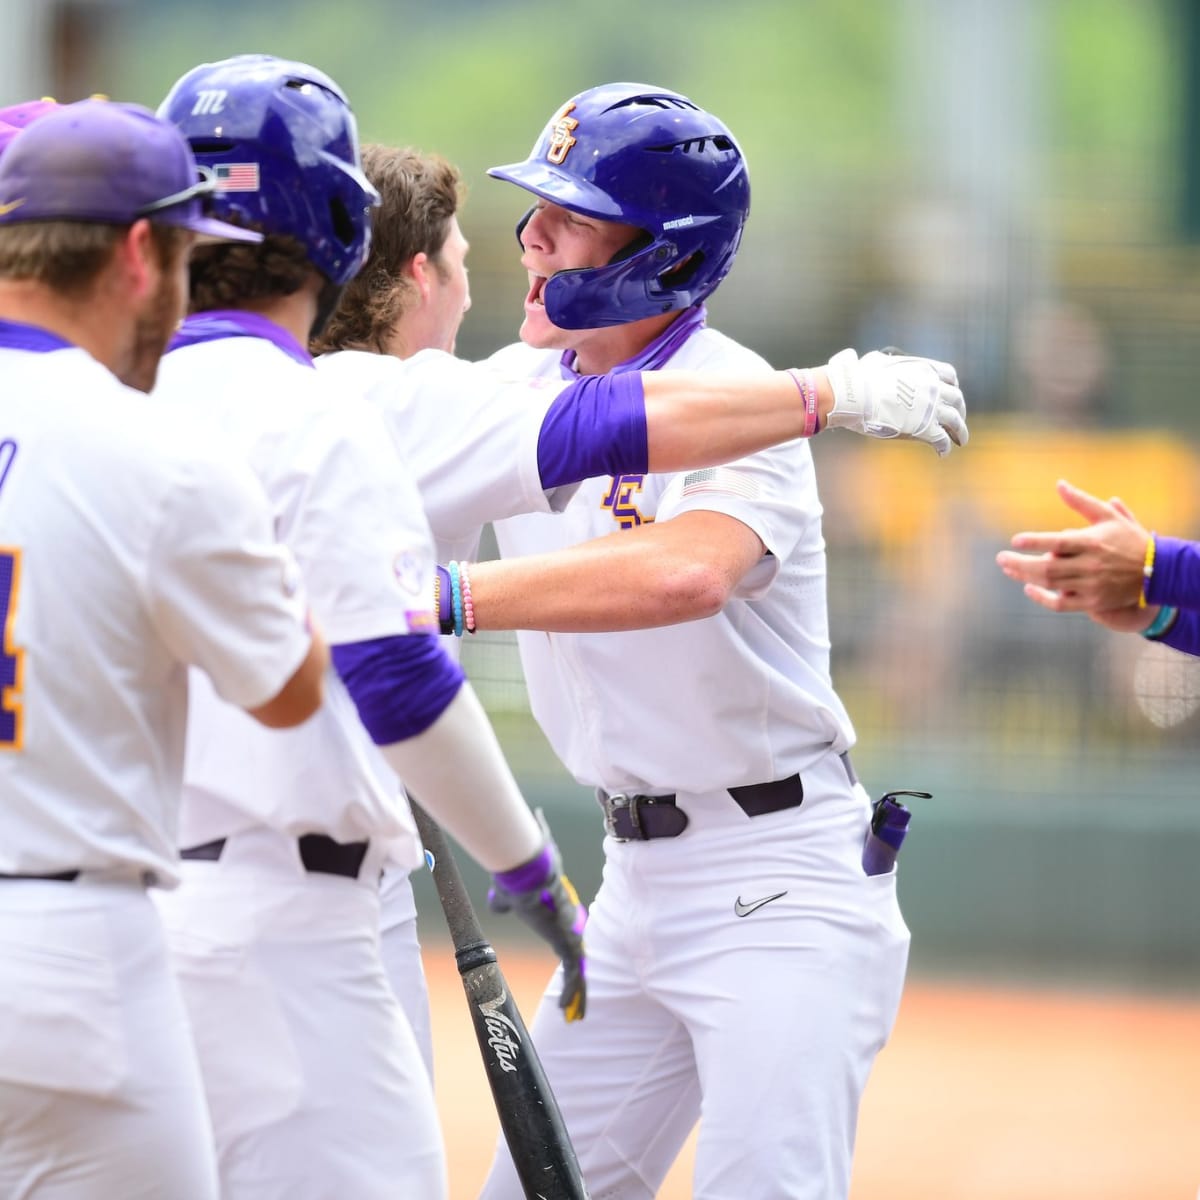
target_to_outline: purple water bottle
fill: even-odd
[[[897,797],[908,796],[928,799],[932,797],[930,793],[906,790],[887,793],[872,805],[872,814],[863,849],[863,869],[868,876],[883,874],[893,871],[898,852],[905,838],[912,813]]]

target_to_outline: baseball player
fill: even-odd
[[[256,236],[206,217],[195,160],[179,132],[141,107],[92,100],[47,111],[4,146],[0,163],[0,593],[4,638],[0,656],[0,1155],[0,1196],[216,1199],[217,1187],[208,1117],[186,1018],[147,885],[173,885],[189,663],[223,698],[267,726],[297,725],[318,708],[327,654],[321,639],[308,631],[294,558],[274,540],[270,510],[253,474],[145,396],[168,338],[185,310],[188,253],[195,237],[253,240]]]
[[[1058,482],[1058,494],[1066,505],[1089,523],[1086,527],[1052,532],[1025,532],[1012,536],[1012,550],[998,552],[996,561],[1007,576],[1024,584],[1025,594],[1036,603],[1058,612],[1085,612],[1093,620],[1117,632],[1136,632],[1193,655],[1200,654],[1200,543],[1149,532],[1117,497],[1105,501],[1063,481]]]
[[[456,604],[469,593],[475,627],[549,631],[518,635],[533,711],[554,749],[579,781],[596,787],[605,821],[605,871],[588,923],[589,1020],[576,1028],[556,1028],[542,1005],[532,1031],[594,1196],[652,1197],[701,1113],[693,1195],[700,1197],[845,1197],[859,1102],[873,1059],[889,1034],[899,1002],[909,943],[891,872],[868,877],[861,862],[870,804],[848,758],[855,731],[830,679],[821,510],[809,446],[802,439],[710,470],[616,475],[582,484],[559,517],[515,517],[496,526],[505,561],[457,567]],[[533,195],[519,229],[529,283],[520,343],[498,353],[498,368],[548,379],[622,372],[632,365],[768,372],[759,358],[706,325],[700,301],[719,284],[732,263],[749,205],[747,164],[726,125],[678,93],[640,84],[611,84],[576,95],[553,116],[527,160],[490,171]],[[492,1200],[522,1193],[503,1145],[483,1193]],[[852,353],[835,356],[827,369],[839,409],[862,366]]]
[[[459,324],[471,304],[465,262],[468,247],[456,217],[462,184],[457,170],[438,156],[379,146],[364,147],[364,170],[381,195],[369,263],[347,287],[328,325],[314,343],[319,370],[368,394],[404,439],[408,460],[422,494],[441,561],[475,557],[483,523],[515,513],[560,510],[583,474],[645,467],[645,442],[626,445],[613,421],[572,422],[576,394],[496,387],[479,369],[424,350],[453,351]],[[647,398],[636,415],[656,444],[663,429],[675,426],[696,435],[681,451],[696,465],[770,444],[777,400],[758,391],[758,372],[742,390],[737,431],[711,423],[710,393],[697,393],[666,404],[662,396]],[[385,873],[382,898],[383,948],[388,974],[430,1063],[432,1056],[427,998],[416,927],[416,910],[406,870],[391,868]],[[910,385],[937,402],[938,419],[926,427],[925,436],[945,448],[967,436],[952,372],[916,360],[904,363],[877,358],[865,387],[897,404],[901,386]],[[787,437],[803,432],[804,414],[795,385],[781,375],[783,403],[793,414]],[[823,385],[819,400],[821,421],[827,418],[833,392]],[[405,366],[380,355],[403,359],[415,355]],[[730,436],[756,440],[729,443]]]
[[[216,211],[267,234],[262,246],[203,248],[192,261],[192,309],[162,366],[159,402],[203,416],[254,468],[273,502],[279,535],[295,552],[336,667],[323,711],[297,731],[266,737],[194,679],[181,828],[185,883],[164,905],[173,956],[192,1019],[213,1120],[223,1197],[296,1200],[342,1193],[360,1198],[445,1195],[445,1163],[428,1073],[382,967],[378,937],[380,868],[386,860],[412,867],[421,848],[396,776],[411,782],[432,813],[496,877],[497,885],[568,962],[567,1017],[583,1015],[582,907],[559,872],[557,851],[513,782],[478,700],[438,641],[429,602],[433,560],[429,529],[403,460],[377,412],[318,377],[305,347],[367,255],[375,191],[361,173],[353,113],[338,85],[313,67],[262,55],[245,55],[189,70],[165,98],[160,112],[180,128],[217,184]]]

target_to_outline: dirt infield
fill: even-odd
[[[880,1057],[867,1091],[861,1116],[852,1200],[1196,1200],[1200,1187],[1200,1004],[1129,996],[995,988],[919,980],[910,982],[891,1043]],[[497,1126],[450,950],[433,942],[425,953],[433,1010],[438,1095],[450,1166],[452,1200],[473,1200],[485,1173]],[[548,971],[545,958],[505,952],[503,968],[523,1012],[530,1015]],[[689,1196],[692,1150],[689,1144],[660,1193],[661,1200],[684,1200]]]

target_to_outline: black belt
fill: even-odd
[[[306,870],[312,873],[322,873],[357,879],[368,850],[368,842],[340,843],[326,835],[308,834],[297,838],[300,858]],[[218,861],[228,840],[222,838],[182,850],[181,857],[186,860]]]
[[[69,870],[61,872],[41,874],[32,874],[20,873],[14,874],[0,873],[0,880],[26,880],[72,882],[79,878],[81,872],[77,870]]]
[[[609,794],[598,790],[598,798],[604,811],[605,828],[608,835],[619,841],[644,840],[675,837],[682,833],[689,823],[688,815],[676,804],[676,795]],[[750,818],[799,807],[805,795],[799,774],[795,774],[785,779],[764,783],[731,787],[726,790],[741,809]],[[858,781],[848,754],[843,753],[840,757],[848,779],[853,786]]]

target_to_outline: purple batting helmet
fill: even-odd
[[[310,263],[338,288],[348,282],[364,264],[370,248],[370,209],[379,203],[379,196],[362,171],[355,119],[345,95],[333,80],[311,66],[266,55],[243,55],[193,68],[176,83],[159,108],[159,114],[175,124],[189,141],[199,163],[213,173],[217,189],[215,201],[218,214],[272,234],[292,236],[303,245]]]
[[[638,83],[611,83],[580,93],[555,112],[526,161],[492,168],[488,174],[516,184],[551,203],[594,218],[634,225],[645,233],[603,267],[558,272],[546,283],[543,297],[549,319],[560,328],[575,329],[621,324],[695,305],[712,293],[731,268],[749,210],[750,188],[744,154],[724,123],[677,92]]]

